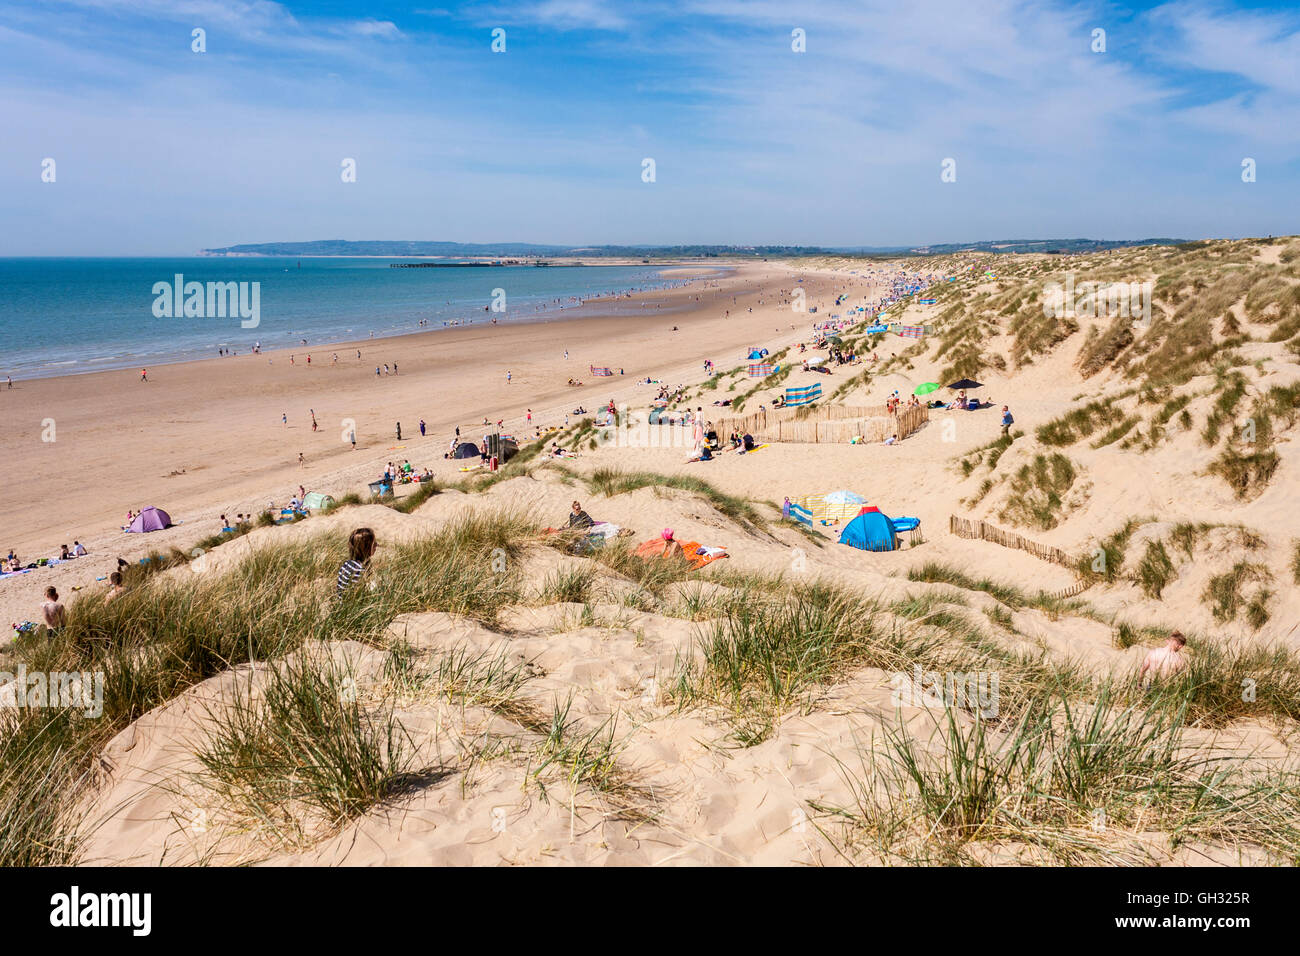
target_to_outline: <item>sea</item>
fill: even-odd
[[[237,354],[291,347],[323,348],[329,343],[365,340],[457,326],[561,319],[592,297],[617,296],[603,303],[588,303],[582,315],[638,314],[638,295],[687,284],[664,275],[662,266],[473,265],[453,262],[433,267],[391,267],[420,260],[377,258],[186,257],[178,258],[0,258],[0,375],[26,379],[144,366],[209,357],[224,349]],[[244,283],[244,312],[237,311],[238,295],[208,297],[208,283]],[[192,299],[190,283],[202,283],[205,295]],[[194,315],[201,299],[203,314]]]

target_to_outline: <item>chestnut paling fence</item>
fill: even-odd
[[[1039,543],[981,520],[966,519],[950,514],[950,533],[963,538],[984,540],[1009,548],[1024,551],[1042,560],[1076,571],[1079,560],[1059,548]],[[1061,599],[1075,596],[1091,586],[1092,580],[1081,577],[1076,583],[1052,595],[1056,598]]]
[[[892,414],[885,405],[872,406],[815,405],[794,409],[768,409],[737,418],[725,418],[715,422],[714,427],[720,435],[751,434],[758,442],[845,443],[856,437],[869,442],[881,442],[892,435],[897,435],[900,440],[914,433],[929,419],[929,409],[923,406],[902,406]]]

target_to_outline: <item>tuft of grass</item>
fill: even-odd
[[[1226,572],[1212,577],[1202,595],[1202,602],[1208,605],[1216,621],[1223,622],[1234,620],[1243,609],[1247,610],[1249,620],[1257,630],[1267,619],[1267,603],[1272,594],[1264,586],[1272,577],[1265,565],[1243,561],[1238,561]],[[1249,583],[1257,583],[1261,585],[1253,596],[1247,599],[1242,590]],[[1260,620],[1260,624],[1254,624],[1254,620]]]
[[[1077,473],[1071,460],[1058,452],[1050,455],[1036,455],[1032,461],[1022,466],[1011,478],[1009,495],[1000,515],[1005,519],[1047,530],[1057,526],[1064,515],[1064,497],[1074,485]]]
[[[1148,542],[1145,552],[1136,569],[1136,575],[1139,585],[1148,597],[1159,599],[1163,590],[1176,575],[1173,563],[1162,541],[1156,540]]]
[[[339,830],[345,823],[430,776],[431,769],[418,763],[415,745],[394,714],[390,703],[371,710],[364,707],[350,671],[328,659],[322,662],[301,655],[265,668],[266,682],[257,696],[235,684],[236,693],[219,712],[208,713],[216,731],[197,755],[204,769],[202,779],[224,805],[291,845]]]

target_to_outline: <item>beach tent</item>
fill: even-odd
[[[482,456],[478,446],[471,442],[463,442],[457,448],[453,456],[458,459],[479,458]]]
[[[786,387],[786,405],[792,407],[809,404],[821,397],[822,391],[820,383],[808,386],[796,387]]]
[[[748,360],[760,360],[768,355],[768,351],[766,349],[752,348],[748,355]]]
[[[850,522],[841,533],[840,542],[862,550],[875,551],[891,551],[897,548],[897,536],[891,519],[878,510],[865,510]]]
[[[331,496],[315,492],[311,492],[304,496],[302,504],[303,508],[310,510],[322,509],[330,507],[335,504],[335,500]]]
[[[141,533],[161,530],[172,525],[171,519],[167,513],[153,506],[149,506],[143,509],[132,522],[127,531],[134,533]]]
[[[650,411],[648,421],[649,424],[663,424],[663,417],[668,409],[661,408],[655,408]]]

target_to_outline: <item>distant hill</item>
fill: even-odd
[[[962,252],[1010,253],[1075,253],[1151,245],[1178,245],[1185,240],[1166,238],[1131,240],[1056,239],[1042,240],[1006,240],[939,244],[912,247],[900,246],[819,247],[772,245],[745,246],[735,245],[624,246],[620,245],[571,246],[514,242],[494,243],[464,243],[445,241],[355,241],[338,239],[297,242],[252,243],[200,250],[201,255],[222,256],[406,256],[464,258],[469,257],[543,257],[623,258],[644,257],[789,257],[823,255],[943,255]]]

